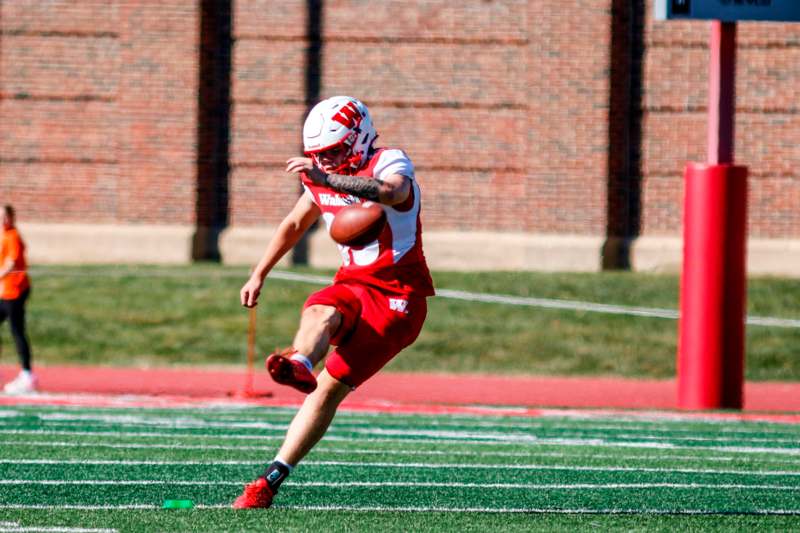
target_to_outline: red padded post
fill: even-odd
[[[681,280],[678,361],[678,404],[683,409],[714,409],[723,408],[740,409],[743,404],[744,340],[746,277],[746,224],[747,168],[742,166],[689,163],[685,174],[683,271]]]

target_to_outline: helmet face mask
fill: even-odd
[[[327,150],[309,154],[315,165],[327,172],[340,172],[349,166],[349,159],[351,155],[351,147],[343,142]]]
[[[312,108],[306,119],[303,130],[304,152],[313,160],[314,164],[329,172],[355,172],[367,161],[373,144],[378,135],[373,126],[367,107],[357,99],[345,96],[335,96],[322,101]],[[339,162],[336,148],[344,147],[346,153]]]

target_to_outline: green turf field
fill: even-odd
[[[251,480],[273,456],[293,411],[278,408],[110,409],[63,407],[3,406],[0,417],[0,531],[145,531],[428,531],[633,530],[797,530],[800,526],[800,426],[758,422],[686,420],[617,415],[588,417],[577,411],[537,418],[453,415],[441,416],[340,413],[326,438],[285,483],[272,510],[235,511],[228,508],[244,483]],[[192,499],[196,506],[190,510],[161,510],[164,499]]]
[[[33,291],[29,306],[29,330],[36,364],[160,365],[244,365],[249,314],[239,304],[239,291],[247,276],[247,268],[200,264],[168,267],[142,266],[36,266],[32,271]],[[460,372],[523,375],[605,375],[654,378],[674,378],[678,323],[673,319],[607,314],[575,310],[520,306],[436,297],[430,299],[428,318],[419,339],[388,365],[388,371]],[[678,306],[678,277],[636,273],[567,274],[523,272],[461,273],[433,272],[436,288],[475,293],[568,300],[591,303],[650,307],[675,310]],[[288,279],[268,279],[258,311],[256,343],[260,355],[292,342],[303,300],[321,285]],[[800,327],[773,327],[747,326],[746,378],[750,380],[800,380],[800,360],[797,356]],[[794,280],[762,278],[749,280],[748,307],[751,315],[800,320],[800,285]],[[17,361],[7,333],[0,332],[7,344],[0,360],[11,365]],[[296,268],[294,272],[330,280],[330,273]]]

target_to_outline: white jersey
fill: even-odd
[[[415,178],[413,164],[404,152],[398,149],[377,149],[366,166],[354,174],[361,177],[382,179],[394,174],[406,175],[411,181],[411,192],[407,200],[393,206],[381,204],[387,215],[387,225],[376,240],[362,247],[339,246],[342,257],[342,265],[335,279],[356,279],[397,292],[421,292],[428,296],[433,294],[432,284],[422,249],[420,213],[421,209],[421,192]],[[348,205],[363,202],[361,198],[315,184],[306,178],[302,179],[305,191],[320,209],[328,231],[336,214],[339,210]]]

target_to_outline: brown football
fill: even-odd
[[[330,227],[330,234],[334,241],[343,245],[356,247],[368,244],[377,239],[386,224],[386,213],[380,204],[369,201],[353,204],[343,208],[337,213]]]

